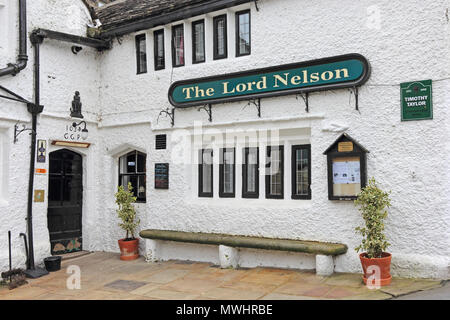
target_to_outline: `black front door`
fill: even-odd
[[[69,150],[63,149],[50,153],[48,204],[48,226],[49,230],[52,254],[60,254],[82,250],[82,157],[78,154]]]

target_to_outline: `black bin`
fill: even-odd
[[[47,271],[52,272],[57,271],[61,269],[61,256],[52,256],[44,259],[44,263]]]

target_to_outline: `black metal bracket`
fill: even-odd
[[[248,101],[247,105],[244,106],[244,108],[253,104],[257,109],[258,113],[258,117],[261,118],[261,99],[259,98],[255,99],[252,99]]]
[[[19,102],[27,104],[32,103],[16,93],[2,86],[0,86],[0,89],[4,91],[13,96],[13,97],[6,96],[4,95],[0,95],[0,98],[2,98]]]
[[[206,111],[209,117],[208,119],[210,123],[211,121],[212,123],[212,105],[210,104],[205,104],[204,106],[200,107],[199,107],[197,111],[203,110],[202,109]]]
[[[353,92],[355,96],[355,110],[359,111],[359,100],[358,87],[354,87],[349,89],[351,95]]]
[[[254,0],[255,7],[257,12],[259,12],[258,1],[259,0]]]
[[[157,124],[159,120],[159,117],[163,114],[167,115],[166,116],[166,117],[169,116],[171,120],[171,124],[172,128],[174,126],[175,114],[175,108],[172,108],[169,112],[169,108],[168,108],[164,110],[161,110],[157,118]]]
[[[19,129],[19,122],[17,122],[14,127],[14,144],[18,141],[18,137],[22,132],[27,131],[31,131],[30,134],[30,135],[34,133],[35,134],[36,134],[35,131],[32,130],[34,129],[28,128],[27,129],[25,124],[22,124],[22,129]]]
[[[309,112],[309,94],[307,91],[305,94],[301,93],[296,95],[296,99],[298,100],[298,96],[300,96],[303,100],[305,104],[306,108],[305,106],[305,110],[308,114]]]

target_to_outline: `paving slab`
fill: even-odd
[[[391,285],[375,290],[368,289],[361,280],[361,274],[337,273],[327,277],[318,276],[312,271],[288,270],[276,268],[266,268],[222,269],[207,263],[176,260],[148,263],[142,258],[132,261],[121,261],[118,253],[95,252],[85,256],[76,257],[63,261],[61,270],[37,279],[29,279],[27,285],[11,290],[6,287],[0,287],[0,299],[73,300],[147,299],[184,300],[208,300],[213,299],[254,300],[258,299],[283,300],[328,299],[373,300],[402,297],[415,292],[422,292],[443,287],[441,281],[420,279],[393,278]],[[67,268],[72,265],[80,266],[81,276],[81,290],[71,290],[67,289],[67,281],[72,274],[67,274]],[[443,290],[439,297],[449,296],[448,291]]]

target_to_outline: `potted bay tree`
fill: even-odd
[[[119,226],[126,232],[126,238],[118,240],[121,254],[120,259],[123,260],[133,260],[139,258],[139,239],[135,237],[136,229],[140,222],[136,215],[134,204],[136,200],[132,192],[133,188],[129,181],[126,191],[123,186],[119,186],[116,195],[115,193],[116,203],[118,206],[117,213],[120,220]]]
[[[374,178],[371,178],[367,186],[358,194],[355,204],[362,215],[364,222],[364,226],[358,227],[355,230],[362,235],[362,242],[355,250],[358,252],[363,251],[359,255],[364,274],[363,279],[366,285],[369,278],[379,280],[380,286],[389,285],[391,282],[390,268],[391,262],[391,254],[385,251],[390,244],[388,242],[384,233],[384,221],[387,216],[387,209],[391,205],[389,196],[391,192],[385,192],[378,187]]]

